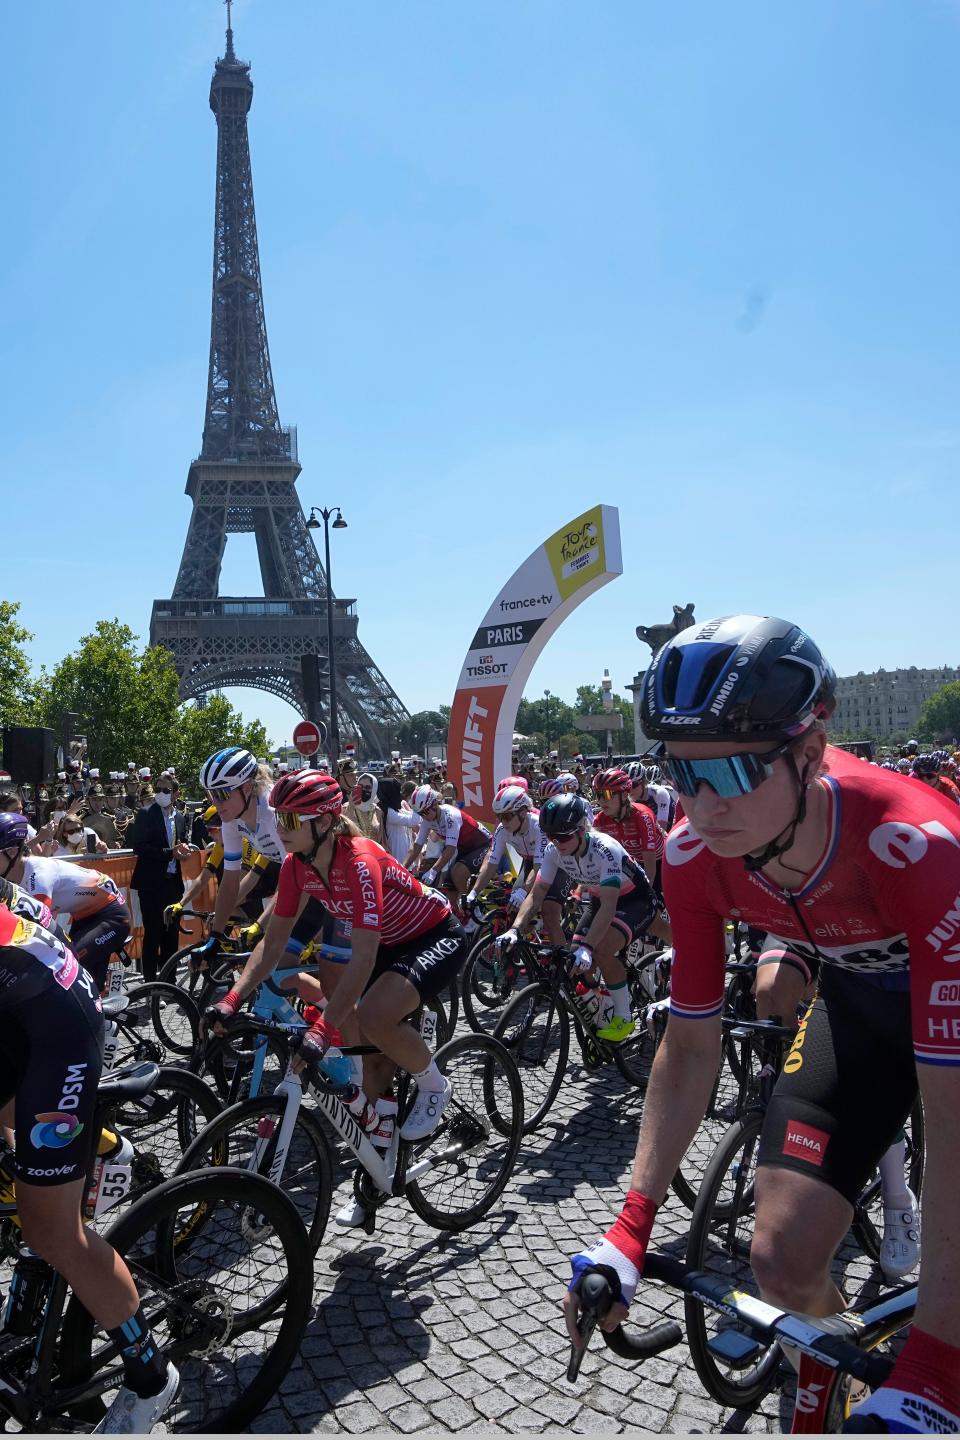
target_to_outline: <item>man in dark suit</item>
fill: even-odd
[[[155,792],[142,793],[142,805],[135,818],[132,830],[132,848],[137,857],[130,888],[137,890],[144,929],[141,964],[144,981],[156,980],[158,967],[173,953],[176,946],[178,926],[165,926],[163,916],[164,909],[179,899],[184,889],[178,862],[190,855],[186,817],[173,807],[179,786],[174,777],[164,772],[158,779]]]

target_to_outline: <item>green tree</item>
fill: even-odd
[[[397,734],[401,748],[421,754],[428,743],[440,743],[446,739],[448,722],[438,710],[428,710],[416,713],[398,727]]]
[[[35,697],[30,664],[23,646],[32,638],[32,634],[17,622],[20,603],[0,600],[0,726],[27,723],[31,718],[31,708]]]
[[[227,745],[243,746],[260,759],[268,754],[268,735],[260,721],[248,722],[223,696],[211,695],[204,706],[186,705],[178,715],[169,763],[173,763],[179,780],[189,793],[197,793],[199,768],[207,757]]]
[[[40,722],[60,732],[64,712],[75,711],[81,718],[81,728],[88,738],[88,753],[102,768],[122,769],[130,758],[159,769],[171,762],[170,751],[179,711],[178,679],[170,652],[159,646],[141,651],[131,628],[117,620],[98,622],[94,632],[82,638],[77,651],[61,660],[51,673],[41,672],[37,710]]]
[[[923,703],[918,724],[918,736],[923,739],[941,742],[953,741],[960,738],[960,681],[946,684]]]
[[[149,765],[154,773],[173,763],[185,788],[196,789],[198,768],[207,755],[225,744],[243,744],[259,756],[267,754],[268,738],[260,722],[249,723],[222,697],[213,696],[204,708],[180,705],[179,682],[171,652],[160,646],[140,648],[136,634],[117,619],[99,622],[93,633],[82,638],[77,651],[61,660],[51,673],[41,672],[34,712],[39,723],[48,725],[60,734],[63,714],[72,711],[81,716],[81,731],[87,735],[89,757],[104,770],[125,768],[128,759]]]

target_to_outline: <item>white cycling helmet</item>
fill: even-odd
[[[563,786],[565,791],[569,793],[578,793],[580,789],[580,784],[578,778],[573,773],[566,771],[559,774],[558,778]]]
[[[420,785],[409,798],[409,804],[414,812],[421,815],[432,807],[441,803],[441,796],[436,790],[427,785]]]
[[[492,808],[495,814],[500,815],[529,811],[532,807],[532,800],[527,790],[518,785],[509,785],[498,791],[492,802]]]
[[[218,791],[230,792],[239,788],[256,774],[258,767],[258,762],[248,750],[237,747],[227,747],[211,755],[201,767],[199,776],[201,788],[212,794]]]

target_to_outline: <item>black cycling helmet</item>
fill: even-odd
[[[815,720],[829,716],[834,708],[835,672],[813,641],[796,624],[774,617],[741,614],[719,617],[683,630],[659,649],[644,677],[639,716],[644,732],[653,739],[752,741],[788,738],[802,734]]]
[[[570,834],[583,826],[588,818],[587,804],[578,793],[566,793],[551,796],[539,811],[539,823],[542,833],[548,836]]]

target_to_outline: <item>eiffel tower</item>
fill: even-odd
[[[253,90],[249,64],[236,59],[228,0],[226,52],[215,64],[209,98],[218,126],[212,317],[206,412],[200,456],[190,465],[186,488],[194,508],[172,598],[153,602],[149,643],[166,645],[174,654],[182,699],[200,698],[210,691],[231,686],[259,688],[284,699],[310,718],[326,718],[326,705],[308,699],[303,690],[301,656],[321,656],[320,671],[328,675],[327,578],[294,486],[300,473],[295,428],[280,425],[266,335],[247,125]],[[341,726],[357,733],[367,754],[385,756],[407,711],[358,638],[355,600],[333,598],[334,671]],[[220,570],[228,533],[255,533],[263,588],[262,597],[228,597],[219,595]]]

